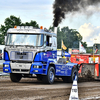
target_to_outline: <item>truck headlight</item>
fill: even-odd
[[[42,66],[34,65],[33,68],[42,68]]]
[[[33,66],[33,68],[37,68],[37,66]]]
[[[4,67],[9,67],[9,65],[4,65]]]

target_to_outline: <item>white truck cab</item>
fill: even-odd
[[[6,43],[5,41],[4,58],[5,62],[3,64],[3,72],[7,73],[11,73],[10,74],[11,81],[15,82],[19,82],[22,77],[32,77],[33,73],[34,74],[36,75],[38,80],[44,81],[44,82],[52,84],[54,82],[54,78],[57,77],[63,77],[61,78],[65,81],[67,80],[65,79],[67,76],[71,76],[71,82],[73,79],[72,72],[73,66],[77,65],[78,64],[73,64],[57,63],[57,34],[54,33],[47,30],[31,27],[33,26],[15,26],[17,27],[8,29],[7,34]],[[75,69],[73,76],[76,72],[77,75],[77,70]]]

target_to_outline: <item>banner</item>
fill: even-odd
[[[79,52],[82,53],[86,53],[86,50],[81,43],[80,41],[79,44]]]
[[[98,49],[97,45],[95,43],[95,53],[97,53]]]
[[[79,54],[79,48],[69,48],[68,53],[71,54]]]
[[[62,49],[64,50],[68,49],[67,48],[64,44],[62,39]]]

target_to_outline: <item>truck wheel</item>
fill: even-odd
[[[10,78],[12,82],[19,82],[21,80],[22,76],[23,75],[19,74],[10,73]]]
[[[71,75],[72,76],[63,76],[62,78],[63,82],[68,83],[72,83],[75,77],[76,74],[77,76],[77,82],[78,80],[78,72],[77,68],[73,68]]]
[[[49,67],[48,72],[46,76],[43,76],[43,82],[51,84],[54,82],[55,76],[55,71],[54,67]]]
[[[78,70],[75,66],[75,68],[73,68],[71,75],[69,78],[69,82],[72,83],[75,78],[75,74],[77,77],[77,82],[78,80]]]

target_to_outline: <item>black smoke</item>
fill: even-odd
[[[74,12],[75,13],[82,10],[83,12],[83,9],[85,13],[85,9],[89,6],[91,5],[96,6],[100,3],[100,0],[55,0],[54,5],[53,3],[53,7],[54,11],[53,9],[54,17],[54,19],[53,26],[57,27],[62,20],[63,19],[65,19],[65,14],[73,13]]]

